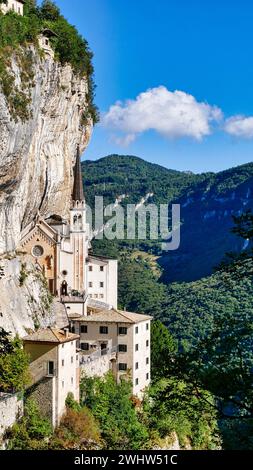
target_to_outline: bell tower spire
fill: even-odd
[[[71,250],[73,253],[73,264],[72,271],[73,275],[71,287],[79,292],[84,292],[86,289],[86,259],[88,255],[88,233],[89,229],[86,220],[86,207],[83,188],[82,174],[80,154],[80,149],[78,145],[77,149],[76,160],[74,170],[74,182],[72,196],[72,206],[70,212],[70,240]]]
[[[76,202],[77,201],[82,202],[85,200],[84,195],[83,187],[82,174],[81,164],[80,153],[80,148],[78,144],[77,150],[76,161],[74,171],[74,184],[73,189],[72,200]]]

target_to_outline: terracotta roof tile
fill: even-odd
[[[57,343],[64,343],[72,341],[79,339],[79,336],[75,334],[68,332],[68,333],[67,337],[64,331],[56,328],[50,328],[52,327],[45,329],[41,329],[23,338],[24,343],[25,342],[36,342]]]
[[[152,320],[152,317],[150,316],[129,312],[125,312],[113,309],[109,310],[102,310],[98,312],[92,314],[88,316],[84,316],[75,318],[76,321],[89,322],[94,322],[125,323],[132,324],[139,323],[145,321]]]

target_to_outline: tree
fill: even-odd
[[[12,342],[10,337],[10,333],[5,331],[3,328],[0,328],[0,354],[7,354],[13,352],[14,348],[14,346]]]
[[[212,332],[208,337],[201,340],[196,348],[190,352],[178,362],[179,366],[178,370],[182,372],[184,377],[187,377],[190,383],[195,384],[196,387],[203,387],[208,389],[216,397],[215,401],[220,418],[234,419],[239,418],[245,420],[253,419],[253,392],[252,388],[253,376],[253,315],[233,312],[235,313],[220,317],[215,319],[215,324]]]
[[[0,350],[0,390],[6,392],[16,392],[24,390],[25,386],[28,385],[30,379],[29,370],[29,359],[28,355],[24,351],[22,346],[22,342],[17,336],[13,340],[10,338],[8,338],[8,334],[3,330],[1,331]]]
[[[24,15],[38,14],[38,9],[37,5],[36,0],[26,0],[25,4],[24,5]]]
[[[7,431],[5,436],[8,441],[8,450],[43,450],[48,448],[47,439],[51,436],[53,431],[49,420],[41,415],[39,408],[36,402],[30,399],[28,399],[25,404],[24,411],[24,415],[12,428]]]
[[[158,320],[151,323],[151,355],[152,379],[158,379],[163,377],[170,364],[173,359],[177,349],[176,347],[176,343],[174,339],[167,328],[161,321]]]
[[[161,438],[165,438],[176,432],[182,449],[189,446],[195,450],[206,449],[215,449],[220,442],[217,424],[217,413],[213,403],[213,399],[211,395],[208,391],[201,389],[197,389],[191,384],[179,379],[175,375],[170,377],[156,382],[151,388],[145,401],[144,407],[148,422],[151,435]]]
[[[66,412],[62,418],[59,426],[55,431],[54,435],[50,442],[50,449],[79,449],[89,450],[101,448],[101,439],[99,425],[88,408],[82,407],[79,409],[72,409],[67,407]]]
[[[54,21],[59,19],[61,15],[60,14],[60,10],[58,6],[53,2],[50,0],[43,0],[40,10],[40,15],[44,21],[45,20]]]
[[[130,382],[124,379],[118,384],[116,382],[112,374],[108,373],[104,378],[82,378],[81,383],[81,398],[83,405],[88,407],[100,425],[102,438],[106,443],[106,449],[117,449],[121,450],[126,449],[141,449],[148,438],[148,433],[146,427],[140,422],[131,397],[131,392],[132,386]]]
[[[232,232],[241,237],[245,239],[253,239],[253,214],[251,210],[248,210],[239,216],[233,216],[233,218],[235,225],[232,229]]]

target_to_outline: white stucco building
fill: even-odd
[[[55,33],[51,30],[47,28],[48,29],[43,29],[41,33],[38,38],[39,46],[40,48],[44,53],[46,57],[54,58],[54,51],[50,43],[50,40],[55,37],[57,37],[56,33]]]
[[[108,304],[115,308],[117,308],[118,303],[116,286],[118,282],[118,264],[117,260],[111,259],[105,257],[99,256],[89,255],[87,262],[87,275],[88,281],[87,292],[90,299],[99,300]]]
[[[60,420],[66,409],[65,404],[66,398],[70,392],[75,400],[79,401],[79,355],[77,351],[77,345],[78,335],[71,333],[66,328],[64,331],[54,328],[48,328],[39,330],[23,339],[24,348],[30,357],[30,371],[32,379],[32,395],[36,400],[42,411],[51,421],[54,427],[59,424]]]
[[[19,250],[31,255],[34,262],[44,275],[48,283],[49,290],[65,307],[66,317],[72,332],[81,336],[79,344],[82,352],[82,368],[89,365],[89,372],[100,375],[106,371],[106,367],[113,372],[118,382],[122,376],[129,376],[133,384],[133,393],[140,397],[150,382],[150,316],[118,310],[118,265],[117,260],[101,256],[97,256],[89,251],[89,226],[86,221],[86,205],[84,197],[80,156],[78,149],[74,173],[74,184],[71,205],[69,209],[69,218],[65,220],[55,214],[45,219],[38,214],[37,218],[23,231]],[[60,362],[63,352],[60,347],[58,355]],[[60,399],[59,408],[63,410],[63,403]],[[63,377],[60,381],[67,383],[67,379]],[[65,351],[70,347],[65,345]],[[61,377],[60,370],[57,377]]]
[[[3,14],[5,14],[9,11],[12,11],[18,14],[23,16],[23,10],[25,2],[25,0],[7,0],[6,3],[1,3],[0,6],[0,10],[1,10]]]
[[[116,363],[116,377],[119,382],[122,376],[131,378],[133,385],[133,394],[141,397],[145,389],[150,383],[150,326],[152,317],[134,313],[112,309],[110,310],[101,310],[86,317],[71,317],[71,330],[81,338],[78,341],[81,351],[85,351],[86,354],[90,354],[91,357],[99,351],[106,354],[116,353],[115,359]]]

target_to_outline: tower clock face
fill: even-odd
[[[43,256],[44,252],[44,251],[43,247],[39,245],[35,245],[32,250],[32,253],[34,257],[38,258],[42,256]]]

